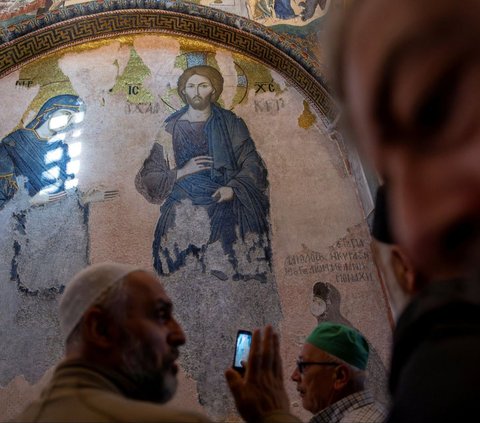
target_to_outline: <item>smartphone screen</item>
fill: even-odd
[[[234,368],[239,371],[243,371],[244,369],[242,365],[242,361],[247,362],[251,344],[252,334],[251,332],[243,330],[239,330],[237,333],[235,348],[235,352],[233,364]]]

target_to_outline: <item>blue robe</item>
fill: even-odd
[[[274,6],[275,16],[280,19],[290,19],[295,17],[296,16],[294,11],[292,7],[291,8],[290,0],[275,0]]]
[[[198,256],[206,246],[190,244],[186,249],[173,251],[162,245],[162,237],[171,229],[175,227],[175,211],[180,202],[187,199],[191,201],[193,205],[205,207],[210,220],[211,233],[207,245],[220,240],[224,251],[235,270],[237,261],[232,245],[239,239],[245,242],[246,234],[253,233],[259,235],[259,247],[264,249],[265,259],[270,266],[269,222],[268,224],[269,202],[266,192],[268,185],[266,168],[257,152],[244,121],[231,112],[212,103],[212,114],[201,129],[198,125],[181,119],[188,106],[173,114],[166,121],[166,131],[172,135],[174,156],[178,168],[183,167],[191,158],[201,155],[208,155],[213,157],[213,165],[211,169],[194,174],[177,181],[174,174],[170,173],[160,145],[155,144],[143,167],[137,176],[137,189],[152,202],[159,199],[164,200],[160,208],[160,216],[155,232],[153,247],[154,266],[160,274],[168,274],[183,266],[188,255]],[[218,203],[211,197],[217,189],[224,186],[232,187],[235,196],[232,201]],[[163,268],[166,262],[169,269]]]
[[[40,138],[35,130],[45,123],[56,110],[65,109],[78,111],[80,107],[80,101],[77,96],[69,95],[59,95],[50,99],[42,106],[37,115],[25,128],[14,131],[1,140],[0,147],[0,210],[12,198],[17,190],[15,177],[22,176],[27,178],[26,185],[29,195],[33,196],[46,187],[56,185],[49,192],[54,194],[65,190],[65,181],[76,176],[67,174],[67,165],[70,160],[68,152],[68,146],[61,141],[49,142],[49,140]],[[62,151],[58,159],[47,162],[47,154],[58,149]]]
[[[67,164],[70,160],[67,145],[60,141],[49,143],[45,140],[41,140],[34,131],[27,129],[19,129],[3,139],[0,145],[0,159],[1,173],[6,176],[0,180],[2,183],[0,187],[0,209],[14,194],[17,189],[12,189],[12,183],[6,175],[24,176],[27,178],[26,187],[30,196],[33,196],[46,187],[55,184],[56,188],[50,192],[53,193],[64,191],[65,180],[75,177],[72,175],[68,175],[66,170]],[[61,149],[61,157],[57,160],[47,164],[45,159],[48,153],[58,149]],[[55,168],[59,172],[57,177],[51,171]]]

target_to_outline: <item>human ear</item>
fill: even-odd
[[[108,348],[112,343],[112,329],[111,320],[105,311],[99,307],[90,307],[85,314],[83,320],[83,328],[82,333],[85,340],[87,342],[101,348]]]
[[[335,368],[334,373],[334,380],[333,385],[336,390],[340,390],[347,385],[351,377],[350,370],[347,366],[346,366],[342,364]]]
[[[392,268],[394,272],[398,283],[404,293],[409,295],[413,295],[419,289],[417,281],[416,273],[410,260],[405,254],[400,247],[394,245],[391,249],[391,262]]]

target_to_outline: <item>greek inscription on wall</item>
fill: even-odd
[[[157,103],[141,103],[137,104],[127,103],[125,105],[125,113],[126,115],[137,114],[158,114],[160,111],[160,103],[156,102]]]
[[[18,79],[15,84],[17,87],[21,87],[30,88],[33,84],[33,80],[27,79]]]
[[[275,114],[285,107],[285,103],[283,99],[279,98],[280,99],[273,99],[259,100],[255,99],[254,102],[255,112],[260,113],[264,113]]]
[[[128,88],[128,95],[138,95],[140,91],[140,86],[136,85],[129,85]]]
[[[273,82],[273,80],[269,82],[256,82],[255,85],[255,94],[267,92],[275,92],[275,85]]]
[[[300,277],[313,274],[321,276],[328,280],[337,283],[372,282],[374,279],[372,265],[372,257],[368,239],[354,233],[354,230],[349,230],[349,235],[337,241],[334,245],[329,247],[328,253],[323,254],[310,250],[305,245],[302,252],[289,255],[285,258],[284,267],[286,276],[293,277]]]

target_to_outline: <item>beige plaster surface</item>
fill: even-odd
[[[319,115],[308,125],[299,125],[299,119],[305,111],[305,97],[274,70],[266,70],[279,88],[274,92],[255,93],[255,77],[251,76],[249,93],[244,102],[234,105],[236,73],[234,60],[242,60],[225,50],[216,49],[215,59],[221,72],[225,75],[225,88],[221,99],[227,108],[234,106],[233,111],[246,122],[257,149],[268,169],[271,234],[273,254],[273,275],[277,285],[282,311],[280,326],[282,353],[286,378],[290,376],[298,352],[305,338],[318,321],[311,311],[313,285],[319,281],[331,284],[339,291],[341,298],[340,314],[364,333],[378,352],[383,363],[387,366],[391,329],[386,302],[371,253],[369,236],[352,177],[348,173],[337,144],[329,138]],[[133,47],[150,72],[140,81],[152,96],[158,113],[128,113],[127,92],[111,94],[111,90],[127,67],[132,46],[113,39],[95,48],[58,53],[58,65],[77,93],[85,102],[87,111],[80,133],[72,142],[82,142],[78,188],[82,193],[93,189],[118,191],[119,195],[111,201],[91,203],[88,227],[90,244],[89,259],[92,263],[110,260],[140,264],[152,268],[151,249],[154,230],[159,214],[159,206],[148,203],[135,189],[134,178],[158,135],[163,121],[173,111],[161,101],[170,95],[182,70],[174,66],[176,58],[183,53],[178,40],[170,37],[145,35],[135,37]],[[10,108],[0,105],[0,111],[8,116],[0,122],[0,134],[5,135],[15,127],[41,87],[19,88],[14,85],[20,74],[16,72],[0,80],[0,89],[11,94],[15,101]],[[18,398],[18,404],[26,402],[38,391],[37,384],[31,385],[19,376],[0,391],[0,409],[11,406],[12,398]],[[172,403],[201,410],[196,391],[196,381],[181,372],[181,390]],[[307,415],[301,408],[293,382],[286,381],[294,412],[306,419]],[[266,72],[262,65],[255,64],[257,75]],[[308,255],[310,262],[298,262]]]

